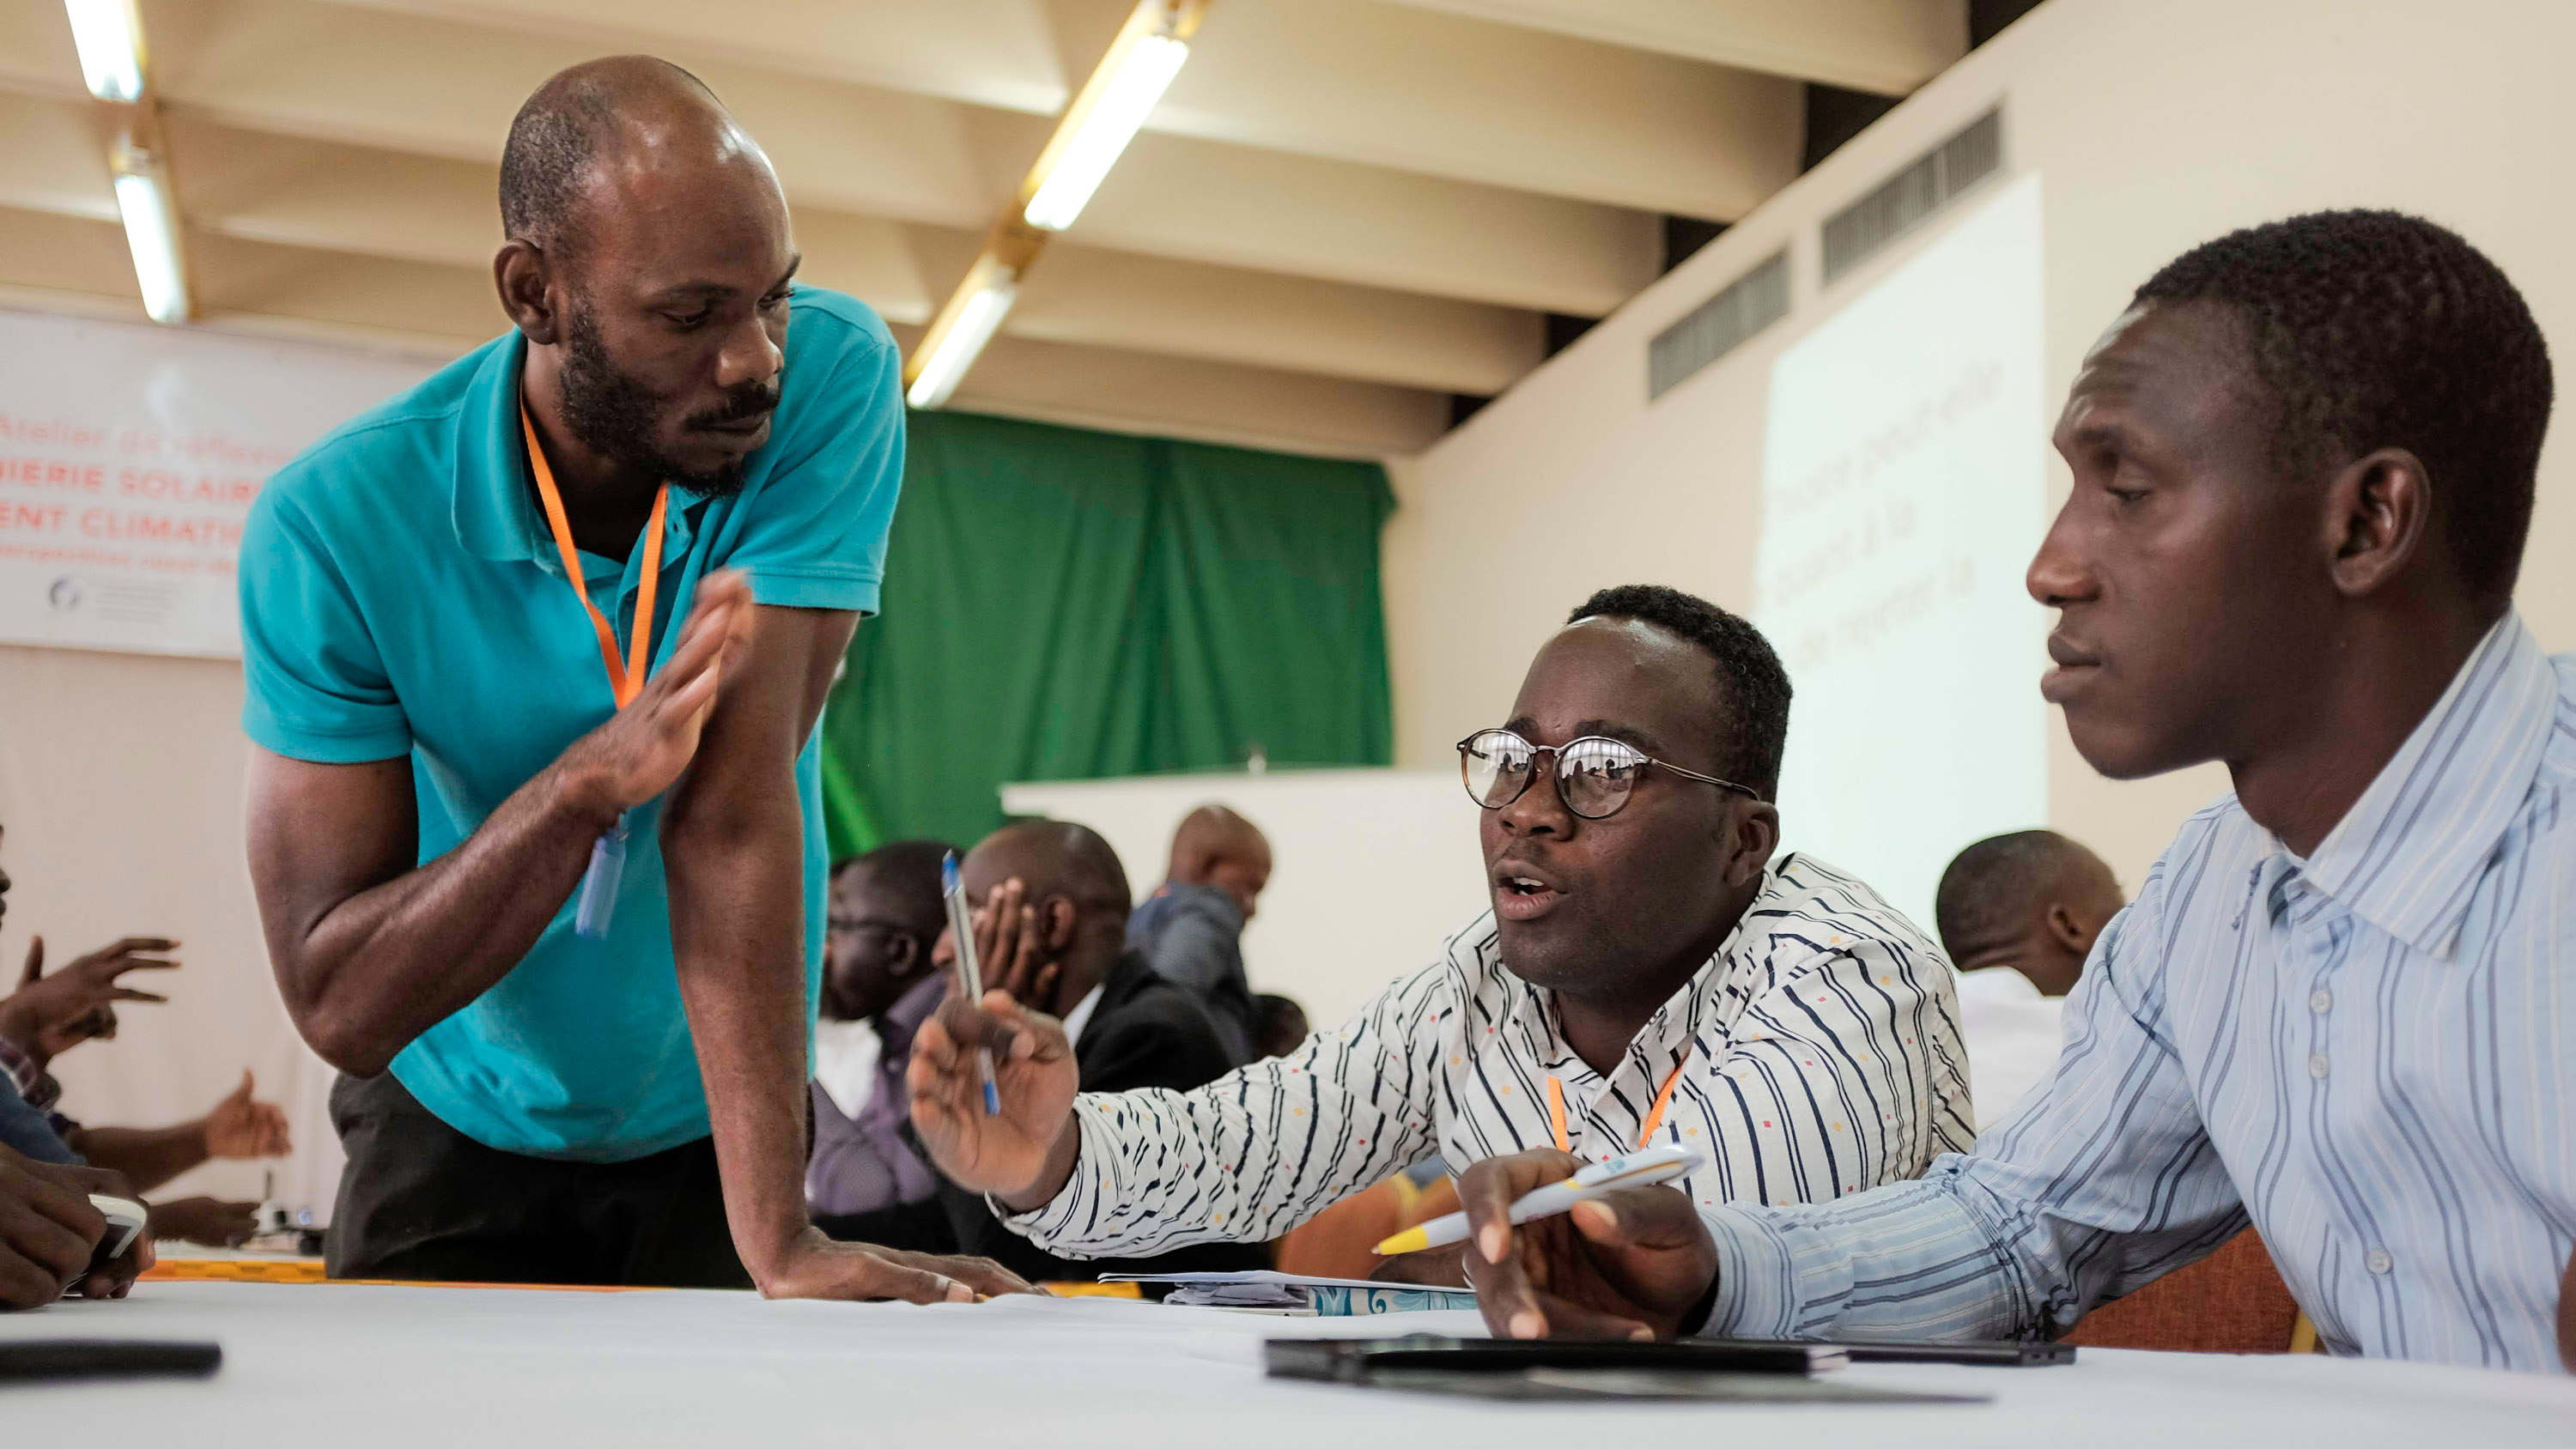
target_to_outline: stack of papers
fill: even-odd
[[[1396,1312],[1474,1310],[1476,1302],[1473,1291],[1288,1274],[1271,1271],[1104,1275],[1102,1281],[1173,1284],[1164,1304],[1217,1307],[1264,1313],[1325,1316],[1369,1316]]]

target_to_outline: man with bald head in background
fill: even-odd
[[[2055,1067],[2061,1051],[2063,1010],[2099,934],[2127,901],[2109,864],[2082,844],[2051,830],[2033,829],[1989,837],[1968,846],[1946,867],[1935,893],[1935,918],[1945,951],[1957,969],[1962,1034],[1969,1052],[1972,1091],[1980,1129],[2000,1119]]]
[[[241,557],[252,872],[281,995],[305,1040],[343,1073],[332,1106],[349,1157],[330,1237],[330,1270],[344,1276],[756,1287],[773,1296],[950,1300],[1021,1285],[987,1263],[923,1258],[828,1240],[809,1223],[802,1193],[807,1047],[819,986],[825,867],[814,724],[837,662],[876,597],[904,448],[897,352],[879,318],[853,299],[800,284],[786,201],[768,159],[700,82],[660,60],[623,56],[579,65],[546,81],[514,120],[502,165],[496,287],[514,330],[327,437],[273,478],[251,513]]]
[[[1249,985],[1241,953],[1241,937],[1272,872],[1270,845],[1258,827],[1228,807],[1211,803],[1192,810],[1175,830],[1166,882],[1133,913],[1127,932],[1128,947],[1143,954],[1156,973],[1188,989],[1207,1010],[1236,1066],[1255,1059],[1262,1014]]]
[[[1220,1078],[1234,1066],[1208,1014],[1186,989],[1158,975],[1124,940],[1130,890],[1123,865],[1105,839],[1078,823],[1031,821],[1007,826],[982,841],[961,863],[962,886],[983,906],[975,915],[979,959],[987,986],[1062,1022],[1083,1091],[1192,1090]],[[1046,1252],[1003,1227],[983,1194],[943,1181],[934,1213],[907,1210],[825,1221],[834,1231],[917,1249],[982,1253],[1033,1279],[1092,1279],[1104,1272],[1237,1271],[1271,1266],[1266,1244],[1205,1244],[1147,1256],[1065,1257]],[[943,970],[953,963],[954,941],[943,935],[935,953]]]

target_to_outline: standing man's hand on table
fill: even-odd
[[[914,1303],[971,1302],[980,1297],[1035,1291],[1030,1284],[989,1259],[914,1253],[834,1240],[808,1226],[761,1282],[762,1293],[770,1297],[905,1301]]]
[[[172,969],[181,963],[167,956],[179,943],[161,937],[130,937],[80,957],[46,975],[44,938],[32,938],[17,991],[0,1001],[0,1036],[42,1064],[86,1039],[114,1037],[117,1024],[113,1003],[124,1001],[163,1003],[166,997],[123,985],[121,978],[130,971]]]
[[[1488,1327],[1499,1338],[1673,1338],[1700,1325],[1685,1320],[1708,1298],[1718,1273],[1715,1245],[1689,1198],[1669,1187],[1653,1186],[1613,1192],[1578,1205],[1569,1213],[1513,1226],[1508,1219],[1509,1204],[1532,1191],[1572,1176],[1588,1164],[1567,1152],[1539,1150],[1478,1162],[1459,1177],[1458,1191],[1472,1231],[1463,1261]]]

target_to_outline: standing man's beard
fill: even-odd
[[[667,399],[649,385],[618,368],[609,355],[587,306],[569,308],[565,320],[564,353],[558,381],[562,421],[572,435],[587,447],[656,478],[677,483],[710,497],[730,497],[744,487],[750,455],[735,458],[712,471],[693,471],[663,453],[654,443],[654,431]],[[684,428],[739,421],[774,410],[780,397],[775,382],[747,384],[732,390],[723,406],[685,420]]]

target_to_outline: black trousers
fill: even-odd
[[[712,1138],[705,1138],[640,1159],[618,1163],[585,1163],[536,1158],[490,1148],[448,1127],[387,1073],[371,1078],[340,1077],[330,1094],[333,1122],[348,1156],[327,1241],[326,1268],[331,1277],[635,1286],[744,1288],[751,1282],[731,1243]]]

